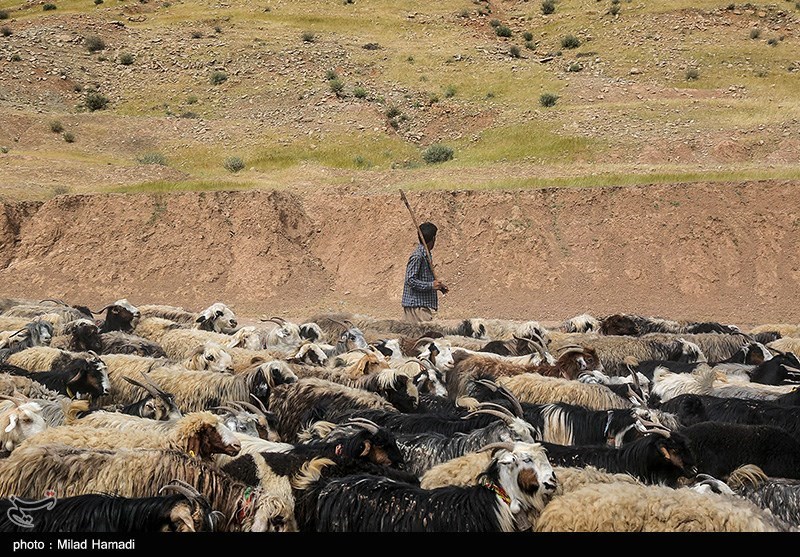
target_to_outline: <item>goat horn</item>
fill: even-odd
[[[107,309],[113,305],[114,304],[109,304],[98,311],[90,310],[92,314],[96,314],[94,315],[100,314]]]
[[[435,340],[429,337],[421,337],[414,343],[413,347],[416,348],[420,343],[425,342],[435,342]]]
[[[515,413],[517,417],[522,418],[524,415],[524,411],[519,401],[515,395],[505,387],[500,384],[497,388],[497,392],[503,395],[511,402],[514,407]]]
[[[637,423],[644,427],[648,433],[658,433],[666,437],[670,437],[671,431],[666,427],[662,425],[646,419],[640,418],[637,419]]]
[[[345,329],[349,329],[350,328],[346,323],[336,320],[332,318],[328,318],[328,320],[345,328]]]
[[[254,399],[263,412],[266,414],[267,410],[263,402],[255,395],[251,393],[250,397]]]
[[[173,479],[170,483],[162,487],[159,491],[159,493],[165,489],[170,488],[175,489],[185,494],[191,499],[202,497],[198,490],[193,486],[184,481],[177,479]]]
[[[345,320],[342,322],[348,326],[348,328],[353,328],[354,326],[352,322],[348,320]]]
[[[18,334],[27,330],[26,328],[23,328],[15,332],[8,336],[9,340],[12,337],[16,336]]]
[[[52,302],[65,306],[69,306],[64,301],[56,299],[43,299],[45,300],[41,300],[40,303],[48,302]]]
[[[171,395],[167,392],[160,388],[158,384],[148,377],[144,372],[140,372],[142,375],[146,383],[152,387],[156,392],[159,397],[166,397]],[[150,369],[155,365],[155,361],[151,366]]]
[[[246,409],[257,415],[261,416],[266,417],[265,413],[254,405],[247,402],[240,401],[237,404]]]
[[[211,409],[216,410],[225,410],[230,412],[234,414],[238,414],[242,412],[242,410],[227,406],[221,405],[217,406],[211,407]]]
[[[468,419],[474,416],[480,414],[486,414],[495,416],[500,418],[508,424],[512,422],[512,416],[508,413],[502,413],[492,409],[479,407],[478,409],[472,411],[467,415],[462,417],[461,420]]]
[[[487,379],[480,379],[473,381],[476,383],[484,386],[495,392],[498,390],[498,386],[494,381]]]
[[[365,418],[355,417],[351,418],[346,422],[342,425],[351,425],[361,427],[366,430],[373,434],[377,434],[380,427],[375,423]]]
[[[496,449],[504,449],[510,452],[514,450],[515,446],[514,443],[506,442],[494,442],[496,443],[491,443],[484,446],[479,449],[475,452],[481,452],[492,451]]]
[[[123,379],[129,383],[143,389],[147,392],[154,397],[158,397],[158,393],[153,390],[152,387],[143,384],[127,376],[123,376]]]
[[[515,417],[513,413],[510,410],[503,406],[495,403],[489,402],[483,402],[479,404],[477,409],[487,408],[490,409],[495,409],[501,412],[505,413],[511,417]]]
[[[581,348],[581,349],[585,348],[581,345],[575,344],[566,344],[562,346],[561,346],[556,349],[557,352],[560,352],[564,350],[576,348]]]
[[[578,353],[582,353],[586,350],[585,349],[584,347],[577,346],[575,347],[570,347],[566,349],[559,351],[561,352],[560,356],[562,356],[566,354]]]

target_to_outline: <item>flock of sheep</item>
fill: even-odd
[[[264,316],[256,326],[242,326],[233,311],[220,301],[198,312],[162,305],[134,305],[124,298],[96,311],[59,300],[0,299],[0,496],[0,532],[118,532],[177,531],[340,532],[531,532],[682,531],[727,532],[798,531],[800,516],[800,324],[765,325],[746,331],[724,323],[675,321],[638,315],[576,316],[551,329],[537,322],[477,318],[416,324],[353,314],[323,314],[296,321]]]

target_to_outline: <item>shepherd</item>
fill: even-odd
[[[424,322],[433,320],[435,314],[438,310],[438,292],[447,293],[449,289],[444,282],[436,278],[430,252],[434,249],[438,227],[431,222],[424,222],[418,226],[412,210],[401,189],[401,196],[411,214],[418,236],[418,243],[409,258],[406,269],[403,293],[401,301],[404,312],[404,320],[411,322]]]

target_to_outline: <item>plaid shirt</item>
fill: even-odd
[[[403,307],[427,307],[433,310],[438,311],[438,295],[433,286],[434,277],[423,244],[419,243],[409,258],[406,271],[402,299],[401,303]]]

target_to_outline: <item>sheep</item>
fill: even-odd
[[[787,531],[789,526],[743,499],[711,494],[702,494],[687,488],[673,489],[669,487],[628,483],[587,484],[579,489],[554,497],[541,513],[533,527],[536,532],[768,532]]]
[[[47,429],[27,440],[29,445],[63,444],[69,446],[101,449],[136,448],[168,449],[179,451],[200,459],[209,460],[215,453],[222,453],[232,456],[238,455],[241,447],[238,440],[216,415],[206,411],[187,414],[174,422],[166,436],[157,430],[141,431],[128,431],[121,435],[111,435],[110,430],[82,424],[80,419],[76,424]]]
[[[598,319],[588,314],[585,313],[566,320],[559,326],[558,330],[565,333],[576,333],[599,332],[601,323]]]
[[[136,334],[161,346],[168,357],[175,360],[187,358],[196,350],[197,346],[212,342],[220,346],[226,346],[232,338],[228,335],[210,331],[183,328],[179,324],[162,318],[151,317],[141,320],[136,329]]]
[[[541,376],[537,374],[521,374],[514,376],[497,378],[496,382],[510,391],[522,402],[541,404],[560,402],[582,406],[594,410],[604,410],[630,408],[633,403],[616,394],[605,386],[593,384],[586,384],[565,379]]]
[[[92,311],[93,314],[101,314],[105,311],[105,317],[100,324],[100,333],[106,333],[112,331],[121,331],[127,333],[132,333],[135,329],[141,317],[139,309],[128,302],[128,300],[123,298],[118,300],[113,303],[108,305],[97,311]]]
[[[278,326],[273,328],[267,333],[266,340],[263,347],[276,352],[286,354],[288,357],[295,353],[303,342],[300,332],[300,326],[296,324],[279,317],[272,317],[267,319],[262,317],[261,322],[273,322]]]
[[[66,323],[63,327],[60,335],[53,337],[49,345],[51,348],[70,351],[74,352],[93,351],[97,353],[101,353],[103,348],[102,339],[99,327],[94,320],[86,318],[82,318]]]
[[[12,354],[36,346],[48,346],[51,341],[54,329],[52,324],[44,320],[34,319],[24,327],[8,336],[3,342],[0,342],[0,360],[5,360]]]
[[[775,332],[779,334],[778,338],[787,337],[795,338],[800,337],[800,324],[764,324],[751,328],[748,332],[750,335],[754,336],[765,333]]]
[[[176,490],[181,492],[173,495],[166,494],[152,497],[130,498],[104,494],[89,494],[59,499],[49,498],[34,502],[23,501],[15,497],[0,500],[0,532],[31,532],[127,532],[131,533],[150,532],[189,532],[214,531],[218,515],[214,514],[208,502],[193,489],[169,483],[159,491]]]
[[[354,314],[338,313],[315,315],[307,320],[317,324],[328,335],[339,335],[343,323],[349,322],[362,331],[373,332],[380,334],[393,333],[415,338],[427,336],[431,333],[439,335],[456,335],[487,340],[486,331],[486,326],[480,319],[467,319],[454,321],[440,320],[421,323],[411,323],[403,320],[387,319],[376,319],[370,316]]]
[[[294,503],[287,502],[285,494],[266,492],[259,487],[253,488],[222,473],[215,466],[203,463],[180,451],[157,449],[83,449],[60,445],[32,445],[21,450],[15,450],[10,457],[0,461],[0,498],[12,495],[22,498],[38,498],[46,491],[51,491],[59,498],[98,492],[115,494],[126,497],[145,497],[157,495],[158,487],[177,479],[187,483],[208,499],[213,509],[222,513],[226,518],[220,526],[220,531],[274,531],[272,520],[276,513],[281,514]]]
[[[287,359],[288,362],[302,364],[317,366],[323,366],[327,365],[329,358],[324,346],[313,342],[304,342],[298,349],[294,355]],[[331,346],[331,354],[334,348]]]
[[[64,362],[81,356],[75,353],[65,350],[42,346],[28,348],[12,355],[7,359],[7,363],[24,369],[30,371],[49,371],[54,370],[53,366],[55,362],[61,364]]]
[[[70,400],[68,398],[27,377],[11,374],[6,372],[8,366],[0,366],[0,395],[13,395],[18,394],[26,397],[40,399],[55,401]]]
[[[543,450],[536,448],[525,450],[499,448],[483,474],[479,486],[459,487],[451,486],[430,490],[376,476],[364,475],[349,476],[320,482],[323,467],[333,463],[328,459],[311,461],[293,480],[295,489],[316,491],[315,523],[318,531],[362,532],[371,531],[398,532],[490,532],[524,531],[530,527],[529,516],[536,516],[550,499],[557,487],[557,480]]]
[[[28,303],[18,304],[11,307],[2,312],[2,316],[8,318],[26,318],[29,320],[36,317],[41,317],[45,315],[51,316],[46,319],[56,326],[78,319],[87,317],[91,317],[91,313],[87,315],[85,311],[69,306],[64,303],[50,300],[45,300],[39,303]]]
[[[187,369],[204,370],[220,373],[234,373],[233,360],[231,356],[221,345],[211,342],[207,342],[196,347],[183,362],[183,366]]]
[[[769,349],[780,352],[790,352],[799,357],[800,357],[800,338],[786,337],[771,342],[766,345]]]
[[[18,369],[4,368],[11,373],[31,379],[62,395],[66,395],[72,398],[86,398],[93,401],[109,393],[110,385],[106,364],[95,354],[90,352],[83,357],[73,359],[58,371],[30,372]]]
[[[47,425],[42,415],[42,408],[37,402],[22,402],[17,399],[7,399],[0,402],[0,447],[3,451],[10,452],[27,439],[45,430]]]

